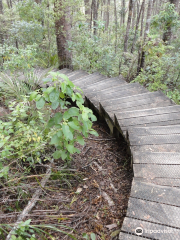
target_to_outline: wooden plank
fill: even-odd
[[[68,77],[69,79],[69,80],[73,82],[73,80],[85,78],[85,77],[89,76],[89,74],[85,72],[81,72],[76,74],[75,74],[72,76]]]
[[[134,126],[124,126],[120,125],[122,126],[121,129],[123,131],[127,130],[130,131],[132,131],[130,130],[136,127],[145,127],[160,126],[165,126],[176,125],[180,124],[180,120],[179,119],[175,119],[173,120],[166,121],[160,122],[161,121],[146,123],[143,124],[139,123],[138,125],[138,123]]]
[[[180,113],[180,105],[173,105],[175,106],[163,107],[155,108],[151,109],[141,110],[134,111],[130,112],[132,111],[127,112],[122,115],[122,114],[117,112],[116,115],[118,120],[119,119],[124,119],[137,118],[149,116],[159,115],[171,113]]]
[[[119,122],[121,127],[126,127],[130,126],[138,127],[138,125],[144,125],[146,126],[147,124],[154,123],[168,122],[178,120],[180,119],[180,112],[172,112],[174,113],[162,114],[154,115],[138,117],[134,118],[124,119],[118,119]],[[165,124],[160,124],[158,125],[162,126]],[[116,116],[117,118],[117,113]],[[171,125],[173,124],[168,124]],[[166,108],[168,108],[167,106]]]
[[[134,89],[145,89],[147,93],[148,90],[144,88],[144,87],[139,84],[134,83],[132,84],[128,84],[123,85],[123,84],[116,88],[114,88],[107,90],[96,93],[90,92],[88,96],[90,96],[92,100],[93,99],[97,99],[99,98],[104,99],[102,98],[107,99],[105,98],[109,95],[111,95],[111,98],[116,96],[113,94],[117,94],[115,95],[119,97],[121,96],[123,97],[122,93],[129,90]]]
[[[176,134],[180,134],[180,125],[173,125],[169,126],[164,126],[154,127],[150,127],[134,128],[129,130],[129,133],[132,134],[140,136],[146,135],[150,136],[148,135],[161,135]]]
[[[65,75],[72,72],[73,71],[67,68],[65,68],[60,70],[59,71],[59,72],[65,74]]]
[[[131,151],[133,152],[138,151],[142,151],[142,152],[146,151],[153,152],[180,152],[180,144],[165,144],[163,145],[147,145],[135,146],[131,146]]]
[[[133,152],[133,163],[138,164],[146,164],[144,163],[153,164],[180,164],[180,153],[162,152],[145,152],[135,151],[137,152]]]
[[[175,206],[180,207],[180,198],[179,200],[180,193],[180,189],[171,187],[163,186],[159,186],[155,184],[147,183],[134,180],[133,179],[131,190],[131,197],[136,198],[142,199],[155,202],[162,203]]]
[[[138,178],[134,177],[134,180],[142,182],[150,183],[162,186],[168,186],[173,187],[180,188],[180,179],[168,178],[156,178],[152,179]]]
[[[154,102],[147,104],[143,105],[139,105],[128,108],[121,109],[120,112],[121,110],[121,116],[123,112],[124,113],[128,111],[130,111],[143,110],[143,109],[145,110],[150,108],[153,109],[151,108],[164,107],[171,106],[173,105],[170,100],[166,99],[168,100],[159,100],[159,102],[153,103]]]
[[[150,239],[167,240],[171,240],[180,239],[180,229],[178,229],[162,225],[161,224],[151,223],[147,221],[144,221],[127,217],[124,220],[121,231],[125,232],[131,236],[130,234],[136,234],[136,235],[133,236],[138,236],[136,233],[138,231],[135,229],[140,228],[141,231],[142,229],[142,234],[140,233],[138,233],[142,235],[139,235],[140,239],[144,239],[143,237]],[[127,238],[119,238],[122,239],[122,240]]]
[[[129,135],[130,145],[148,145],[152,144],[153,145],[172,144],[176,144],[180,143],[180,134],[176,134],[162,135],[152,135],[138,136],[130,133]]]
[[[176,178],[180,179],[180,165],[166,165],[148,164],[133,164],[134,176],[136,177],[140,177],[149,179],[156,178]]]
[[[124,85],[128,84],[126,83],[127,84],[118,81],[116,80],[112,81],[114,80],[108,80],[106,79],[102,81],[101,82],[85,86],[84,87],[84,92],[87,92],[98,93],[108,89],[111,88],[111,89],[114,88]]]
[[[162,95],[162,96],[157,93],[156,93],[151,96],[152,97],[146,98],[139,100],[128,102],[122,103],[119,99],[116,104],[112,105],[110,105],[106,106],[106,110],[107,109],[110,111],[114,111],[114,110],[118,111],[122,111],[122,109],[126,109],[126,110],[126,111],[130,111],[131,110],[127,110],[128,109],[134,107],[140,106],[147,105],[147,107],[152,108],[148,106],[154,106],[153,105],[154,103],[157,107],[158,105],[158,103],[161,102],[167,101],[168,99]],[[171,103],[171,101],[169,98],[169,103]]]
[[[98,75],[89,75],[88,77],[80,79],[78,82],[75,82],[73,81],[74,84],[82,88],[83,90],[85,85],[86,87],[87,85],[89,86],[95,83],[97,83],[103,81],[105,81],[103,80],[107,78],[106,77]]]
[[[138,236],[132,235],[127,233],[121,232],[119,236],[119,240],[137,240],[142,239],[142,240],[144,239]]]
[[[91,98],[91,96],[87,95],[89,96],[87,96],[90,101],[95,105],[98,106],[100,101],[101,103],[105,100],[113,98],[111,97],[116,97],[118,94],[118,96],[121,95],[122,97],[134,95],[142,93],[147,92],[147,90],[141,87],[137,87],[139,88],[134,88],[126,90],[127,91],[122,91],[109,94],[106,96],[102,95],[104,96],[100,96],[97,98]]]
[[[170,227],[175,227],[180,228],[180,208],[178,207],[152,202],[139,199],[133,198],[130,197],[127,212],[127,217],[137,218],[137,219],[154,223],[159,224],[167,225]]]
[[[137,94],[133,96],[121,97],[113,98],[110,100],[106,101],[106,100],[102,102],[102,104],[104,107],[107,106],[116,104],[117,102],[124,103],[128,102],[132,102],[140,100],[147,98],[148,98],[154,95],[159,94],[163,96],[164,94],[160,91],[156,91],[158,92],[146,92],[141,94]]]
[[[94,84],[90,86],[86,86],[86,88],[91,89],[92,91],[97,88],[96,87],[100,88],[98,87],[103,87],[103,86],[107,89],[109,88],[105,86],[108,86],[106,85],[110,86],[111,83],[122,84],[129,84],[125,81],[120,79],[121,78],[116,77],[114,78],[107,78],[103,81],[96,84]]]

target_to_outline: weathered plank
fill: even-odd
[[[77,86],[82,87],[80,88],[84,89],[84,86],[90,85],[88,86],[95,84],[93,83],[97,83],[105,80],[107,78],[101,75],[90,75],[86,77],[81,79],[78,81],[73,81],[73,83]]]
[[[138,136],[130,133],[129,136],[130,143],[132,146],[135,145],[148,145],[152,144],[153,145],[172,144],[176,144],[180,143],[180,134],[176,134],[162,135],[152,135]]]
[[[91,85],[89,86],[90,85],[85,86],[85,89],[88,89],[92,91],[92,92],[97,91],[98,91],[98,89],[108,89],[113,86],[111,84],[113,83],[115,85],[120,85],[125,84],[125,85],[129,84],[127,82],[116,77],[117,78],[107,78],[103,81],[96,84]]]
[[[118,94],[118,96],[121,95],[121,97],[130,96],[135,95],[139,93],[139,94],[147,92],[147,90],[142,87],[138,87],[136,88],[128,89],[126,90],[109,94],[106,96],[102,95],[104,96],[99,96],[98,98],[94,97],[96,98],[92,98],[88,96],[89,101],[91,101],[96,107],[99,106],[99,102],[101,102],[101,103],[105,100],[113,98],[111,97],[116,97]]]
[[[148,221],[153,223],[166,225],[170,227],[175,227],[180,228],[180,208],[178,207],[158,203],[154,202],[147,201],[130,197],[127,212],[127,217],[137,218],[140,220]]]
[[[72,70],[65,68],[60,70],[59,71],[59,72],[64,74],[67,75],[67,74],[72,72]]]
[[[142,235],[140,231],[139,235],[140,239],[143,239],[140,237],[144,237],[150,239],[167,240],[171,240],[180,239],[180,229],[178,229],[166,226],[159,224],[151,223],[147,221],[144,221],[127,217],[124,220],[123,224],[122,229],[123,232],[127,232],[131,236],[130,234],[135,234],[135,236],[139,236],[136,234],[139,227],[142,232]],[[122,239],[122,240],[127,238],[119,238]]]
[[[171,103],[171,102],[170,98],[169,101],[166,96],[160,95],[160,94],[156,92],[155,94],[151,95],[151,97],[146,98],[139,100],[122,103],[120,99],[118,100],[116,104],[112,105],[109,105],[105,107],[107,110],[112,111],[122,111],[122,109],[126,109],[126,111],[131,111],[127,109],[139,106],[147,105],[147,108],[150,104],[152,107],[154,103],[157,107],[159,102],[163,102],[168,100],[169,103]]]
[[[91,99],[99,99],[104,100],[102,99],[106,100],[106,98],[110,95],[111,99],[113,97],[121,97],[119,96],[123,97],[125,95],[121,95],[125,92],[132,89],[132,90],[135,89],[144,89],[146,93],[147,91],[147,89],[146,89],[142,86],[140,84],[132,83],[134,84],[129,84],[125,85],[123,84],[116,88],[114,88],[107,90],[96,93],[91,92],[90,94],[89,92],[88,98],[90,95]],[[114,95],[115,94],[117,95]]]
[[[119,239],[122,240],[135,240],[142,239],[142,240],[145,238],[142,238],[136,235],[132,235],[127,233],[121,232],[119,236]]]
[[[84,78],[88,76],[89,76],[89,74],[85,72],[81,72],[77,73],[73,75],[68,77],[70,81],[72,81],[78,79]]]
[[[180,189],[171,187],[163,186],[158,186],[155,184],[148,183],[144,183],[139,181],[133,180],[131,190],[131,197],[155,202],[162,203],[175,206],[180,207],[180,198],[179,200],[180,193]]]
[[[180,134],[180,125],[170,125],[172,126],[167,126],[151,127],[147,127],[135,128],[131,129],[128,131],[130,135],[131,134],[140,136],[147,135],[163,135],[176,134]]]
[[[151,109],[150,107],[150,109],[142,110],[132,111],[132,112],[130,111],[122,114],[117,112],[116,115],[117,119],[124,119],[137,118],[151,116],[166,114],[176,113],[180,113],[180,106],[178,105],[173,105],[175,106],[163,107],[155,108]]]
[[[138,164],[143,164],[147,163],[152,164],[180,164],[180,153],[162,152],[143,152],[137,151],[133,153],[133,163]]]
[[[135,177],[150,178],[150,179],[155,178],[179,178],[180,180],[180,165],[166,165],[148,164],[133,164],[134,175]]]
[[[180,152],[180,143],[178,144],[172,144],[156,145],[147,145],[135,146],[131,146],[131,150],[132,152],[139,151],[145,152],[143,151],[152,152]]]
[[[133,127],[138,127],[138,125],[142,125],[147,126],[145,125],[150,124],[154,123],[157,124],[154,126],[163,126],[164,124],[160,124],[164,122],[166,123],[167,121],[169,124],[170,125],[175,124],[174,123],[174,121],[177,120],[179,121],[180,119],[180,112],[174,112],[172,113],[166,114],[162,114],[146,116],[138,117],[134,118],[122,119],[118,119],[119,122],[121,127],[123,128],[124,127],[128,128],[130,125],[130,127],[135,126]],[[170,121],[173,121],[173,123],[171,124],[170,123]],[[117,113],[116,116],[117,118]]]
[[[156,178],[152,179],[138,178],[134,177],[133,179],[137,181],[143,182],[150,183],[162,186],[168,186],[173,187],[180,188],[180,179],[168,178]]]
[[[91,84],[86,86],[85,85],[83,89],[86,94],[86,92],[89,93],[96,93],[96,94],[110,88],[112,88],[110,89],[115,88],[123,85],[127,85],[127,83],[123,83],[117,80],[110,80],[104,79],[103,81],[93,84]]]

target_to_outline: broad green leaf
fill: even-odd
[[[78,143],[82,145],[84,145],[84,143],[85,143],[83,138],[80,134],[77,138]]]
[[[51,107],[53,110],[57,109],[58,105],[59,107],[59,102],[57,101],[53,102],[52,101]]]
[[[89,114],[89,118],[90,117],[92,121],[97,121],[97,119],[95,115],[93,114]]]
[[[37,110],[38,109],[42,109],[44,107],[45,103],[45,101],[43,97],[41,97],[36,103]]]
[[[42,96],[39,94],[35,97],[35,101],[38,101]]]
[[[96,136],[100,136],[99,135],[96,131],[92,130],[88,132],[91,134]]]
[[[75,149],[73,145],[69,144],[66,146],[68,151],[72,154],[75,152]]]
[[[60,92],[60,98],[64,99],[65,97],[64,93],[62,92]]]
[[[75,107],[71,107],[68,111],[68,113],[72,116],[78,116],[79,114],[79,109]]]
[[[52,118],[48,121],[48,125],[46,125],[50,128],[54,126],[55,122],[54,118]]]
[[[68,122],[68,124],[71,128],[76,130],[80,130],[80,128],[79,124],[77,125],[78,124],[74,121],[70,121],[72,122]]]
[[[88,121],[88,114],[85,112],[83,112],[82,115],[82,117],[84,121]]]
[[[29,102],[30,101],[34,100],[38,93],[39,92],[32,92],[29,98]]]
[[[63,93],[66,93],[66,83],[64,81],[61,85],[61,89]]]
[[[69,81],[68,77],[64,74],[59,74],[59,78],[60,77],[65,80],[68,81]]]
[[[62,120],[63,118],[63,114],[59,112],[55,114],[53,118],[54,118],[54,122],[55,124],[59,124]]]
[[[54,87],[50,86],[52,87],[48,87],[46,91],[44,92],[48,94],[49,94],[56,88]]]
[[[50,78],[43,78],[42,81],[46,83],[48,82],[52,82],[52,79]]]
[[[55,151],[53,154],[53,158],[55,159],[59,159],[61,156],[61,151]]]
[[[65,160],[67,158],[67,154],[65,150],[61,152],[61,156],[62,160]]]
[[[87,233],[83,233],[82,235],[84,239],[85,238],[87,240],[89,240],[89,237]]]
[[[50,145],[51,144],[58,145],[61,139],[56,135],[58,134],[55,134],[51,139]]]
[[[59,138],[62,137],[63,133],[62,134],[62,130],[61,130],[57,132],[57,135]]]
[[[69,111],[66,111],[65,113],[64,111],[63,118],[67,120],[67,119],[71,118],[71,114],[70,116]]]
[[[73,92],[73,91],[68,85],[66,88],[66,94],[69,96],[71,96]]]
[[[69,127],[67,124],[63,124],[62,127],[63,133],[66,139],[69,140],[67,139],[72,140],[73,139],[73,135],[69,128]]]
[[[91,233],[90,236],[91,236],[91,240],[96,240],[96,235],[93,233]]]
[[[4,142],[0,142],[0,149],[4,144]]]
[[[74,102],[76,99],[76,97],[74,93],[72,95],[72,101]]]
[[[54,102],[59,100],[59,94],[60,94],[58,90],[54,89],[49,95],[49,98],[51,102]]]

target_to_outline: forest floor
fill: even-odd
[[[54,170],[57,174],[49,179],[38,201],[32,211],[27,215],[26,220],[31,219],[31,225],[52,225],[64,231],[72,234],[77,239],[84,239],[82,236],[83,233],[89,234],[94,233],[96,236],[96,240],[100,239],[103,240],[117,239],[122,225],[123,220],[126,214],[132,179],[132,170],[130,167],[130,159],[127,153],[127,147],[123,139],[115,139],[108,134],[108,129],[105,123],[101,122],[95,122],[93,128],[99,133],[98,137],[92,136],[86,139],[84,147],[78,146],[81,150],[81,154],[75,154],[72,156],[73,160],[67,170],[63,170],[64,162],[59,160],[54,163]],[[26,205],[38,186],[37,179],[29,178],[28,182],[23,182],[26,184],[29,198],[25,199],[21,192],[18,196],[10,191],[1,187],[0,194],[0,224],[10,224],[15,223],[19,214]],[[47,229],[47,232],[56,239],[65,240],[72,239],[67,235]],[[45,238],[37,236],[37,240]],[[53,239],[51,238],[46,235],[46,239]],[[39,173],[43,172],[41,167]],[[39,168],[37,166],[36,175]],[[2,110],[1,116],[4,114]],[[58,170],[60,166],[61,170]]]

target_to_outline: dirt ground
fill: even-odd
[[[130,192],[132,177],[132,170],[130,167],[130,160],[127,151],[126,143],[121,139],[115,139],[108,134],[108,129],[105,123],[101,122],[95,122],[93,128],[99,133],[99,137],[91,136],[85,140],[85,146],[78,146],[81,150],[81,154],[74,154],[72,163],[63,170],[64,162],[59,160],[54,163],[53,170],[55,174],[51,177],[43,190],[43,193],[33,209],[28,215],[26,219],[31,219],[31,224],[36,225],[44,224],[48,225],[52,225],[63,231],[70,233],[77,239],[84,239],[82,236],[83,233],[89,234],[94,233],[96,236],[96,240],[100,239],[104,240],[117,239],[125,216]],[[0,194],[0,223],[10,224],[16,222],[19,213],[27,203],[38,186],[36,179],[30,179],[25,190],[21,190],[27,193],[25,198],[22,193],[18,195],[8,190],[1,187]],[[72,239],[68,235],[50,230],[46,230],[56,239],[65,240]],[[37,236],[37,240],[44,239],[41,237]],[[17,186],[15,191],[19,191]],[[47,239],[51,239],[47,235]]]

